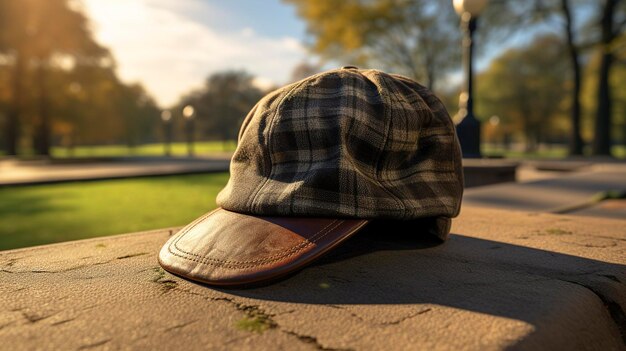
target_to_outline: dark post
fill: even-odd
[[[193,106],[188,105],[183,108],[183,116],[185,119],[185,125],[188,149],[188,156],[193,158],[194,152],[194,147],[193,143],[194,143],[193,137],[194,131],[194,124],[193,122],[195,114],[195,110]]]
[[[466,12],[461,16],[464,35],[463,42],[464,60],[463,60],[465,75],[465,90],[461,95],[458,116],[461,119],[456,128],[464,158],[481,158],[480,146],[481,122],[474,116],[473,104],[473,35],[477,25],[477,18],[471,16]]]
[[[161,112],[161,118],[163,122],[164,144],[164,151],[166,156],[171,156],[171,152],[172,130],[172,125],[171,121],[172,115],[169,109]]]
[[[188,146],[187,148],[188,150],[188,156],[193,158],[194,154],[194,150],[193,129],[194,131],[193,124],[193,118],[188,118],[186,121],[187,142]]]

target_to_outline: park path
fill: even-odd
[[[69,181],[113,179],[146,176],[217,172],[228,171],[231,153],[209,157],[179,158],[155,157],[128,157],[124,158],[55,160],[21,161],[9,159],[0,160],[0,186],[55,183]]]
[[[536,212],[565,213],[569,214],[626,219],[626,202],[622,199],[609,199],[613,197],[624,197],[626,193],[626,163],[601,163],[585,167],[578,171],[565,173],[561,172],[548,171],[549,177],[545,178],[536,177],[537,180],[523,182],[505,183],[466,189],[463,201],[463,207],[474,206]],[[600,201],[609,197],[606,202]]]

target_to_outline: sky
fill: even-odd
[[[282,85],[288,81],[292,70],[297,64],[311,58],[302,43],[305,37],[305,24],[296,15],[293,7],[275,0],[84,0],[85,11],[90,20],[96,40],[110,49],[116,59],[120,78],[126,82],[141,82],[161,107],[166,107],[175,104],[181,95],[201,86],[210,73],[231,69],[244,69],[255,76],[255,84],[259,86]]]
[[[288,82],[294,67],[303,61],[317,62],[317,58],[308,52],[303,43],[306,37],[306,26],[304,21],[297,17],[294,7],[277,0],[83,0],[85,11],[90,20],[96,39],[111,50],[117,62],[119,76],[124,82],[140,82],[156,100],[161,107],[166,108],[176,103],[181,96],[202,85],[209,75],[218,71],[243,69],[256,77],[254,83],[261,88],[283,85]],[[507,38],[506,42],[489,43],[477,58],[476,67],[478,71],[486,68],[491,60],[508,47],[525,44],[538,30],[523,30]],[[460,83],[463,75],[460,68],[444,78],[444,84],[455,85]],[[330,62],[324,68],[332,68]]]

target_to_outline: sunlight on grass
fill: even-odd
[[[165,155],[165,151],[164,144],[158,143],[153,144],[146,144],[137,146],[130,148],[124,145],[79,146],[71,150],[61,147],[56,147],[52,148],[52,156],[57,158],[76,157],[103,157],[126,156],[161,156]],[[211,141],[207,142],[198,142],[194,143],[194,153],[198,155],[209,154],[219,152],[235,151],[236,145],[236,141]],[[179,143],[172,143],[171,148],[173,156],[187,156],[187,143],[177,142]]]
[[[160,143],[146,144],[130,148],[124,145],[79,146],[72,151],[63,147],[52,147],[52,156],[56,158],[81,157],[113,157],[136,156],[165,156],[164,144]],[[499,146],[487,143],[483,143],[481,147],[484,156],[489,157],[495,156],[509,158],[546,159],[553,159],[568,157],[567,145],[556,145],[530,153],[516,150],[507,150]],[[196,155],[208,155],[225,152],[233,152],[237,146],[235,141],[206,141],[194,143],[194,150]],[[187,144],[182,142],[172,143],[172,156],[187,156]],[[626,146],[622,145],[614,145],[612,149],[613,156],[619,159],[626,159]],[[32,151],[23,153],[26,156],[32,156]],[[591,151],[587,149],[585,153],[588,157]],[[2,150],[0,150],[0,156],[2,156]]]
[[[507,150],[499,146],[495,146],[491,144],[481,144],[481,150],[484,156],[488,157],[499,156],[497,157],[512,158],[537,159],[558,159],[568,157],[568,150],[566,145],[555,145],[551,147],[542,149],[532,152],[527,152],[515,150]],[[626,158],[626,146],[620,145],[616,145],[612,147],[612,153],[615,158],[621,159]],[[591,151],[589,148],[585,152],[586,157],[590,155]]]
[[[4,188],[0,188],[0,250],[92,237],[184,225],[215,207],[215,197],[228,180],[228,173],[191,175],[71,183]]]

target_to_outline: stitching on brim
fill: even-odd
[[[180,249],[177,245],[178,241],[199,223],[214,214],[216,210],[191,223],[176,239],[172,241],[168,247],[168,251],[172,254],[181,258],[201,263],[220,267],[247,268],[254,267],[273,262],[292,256],[309,246],[317,242],[326,236],[342,224],[345,220],[340,220],[336,224],[337,220],[334,220],[326,226],[314,234],[310,239],[306,240],[283,253],[265,258],[261,259],[244,261],[237,261],[221,260],[199,255]],[[172,251],[172,245],[177,250],[183,253],[195,257],[187,257]]]

